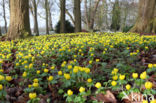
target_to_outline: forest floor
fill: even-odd
[[[147,95],[148,101],[152,101],[149,103],[155,103],[154,99],[156,94],[156,36],[152,35],[141,35],[134,33],[72,33],[68,34],[59,34],[47,35],[18,40],[10,41],[4,41],[5,39],[1,37],[0,48],[0,102],[9,103],[104,103],[141,103],[144,101],[140,98],[144,95],[142,94]],[[135,98],[131,97],[135,94]],[[124,98],[126,96],[129,98]]]

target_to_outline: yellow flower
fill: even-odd
[[[99,82],[98,81],[95,85],[96,88],[100,88],[101,87],[101,83]]]
[[[148,103],[148,101],[147,100],[143,100],[143,102],[141,103]]]
[[[36,73],[39,74],[40,74],[40,70],[37,70]]]
[[[25,65],[25,69],[28,69],[28,67],[29,66]]]
[[[67,93],[69,96],[73,95],[73,91],[69,89],[67,92]]]
[[[77,73],[79,69],[76,65],[73,70],[74,73]]]
[[[12,77],[10,76],[6,76],[6,80],[9,81],[13,80],[12,79]]]
[[[88,81],[86,82],[91,83],[92,81],[92,79],[90,78],[86,80]]]
[[[89,68],[85,68],[85,72],[88,73],[90,73],[90,69]]]
[[[54,70],[55,68],[55,66],[52,66],[51,69]]]
[[[100,60],[101,59],[96,59],[96,62],[99,62]]]
[[[33,86],[30,84],[27,86],[30,88]]]
[[[38,79],[36,77],[33,81],[34,83],[38,83]]]
[[[0,64],[4,63],[3,62],[2,58],[1,60],[0,58]]]
[[[61,76],[63,74],[62,71],[58,71],[58,75]]]
[[[81,93],[85,91],[85,88],[84,87],[80,87],[79,90],[80,94]]]
[[[120,80],[124,80],[125,79],[125,75],[121,75],[119,76]]]
[[[2,69],[0,69],[0,72],[3,73],[5,71]]]
[[[36,96],[36,93],[29,93],[29,98],[32,99],[36,98],[37,94]]]
[[[30,70],[33,66],[32,62],[30,65],[29,63],[29,68]]]
[[[70,78],[70,74],[66,74],[66,72],[64,75],[65,79],[69,80]]]
[[[48,79],[48,81],[52,81],[53,80],[53,76],[49,76]]]
[[[116,68],[115,67],[113,71],[117,73],[119,70]]]
[[[149,81],[145,83],[145,88],[147,89],[151,89],[153,85],[151,81],[150,83]]]
[[[68,65],[68,69],[72,69],[72,65]]]
[[[22,76],[25,77],[27,76],[27,73],[25,71]]]
[[[37,83],[33,83],[33,87],[38,87],[40,85]]]
[[[126,87],[127,90],[130,90],[131,89],[131,85],[127,84]]]
[[[149,102],[151,103],[156,103],[156,99],[151,101]]]
[[[141,79],[146,79],[147,76],[146,73],[147,75],[146,71],[140,74],[140,76]]]
[[[1,83],[0,85],[0,90],[2,90],[3,89],[3,85]]]
[[[19,63],[16,63],[16,66],[19,66]]]
[[[114,77],[113,75],[113,80],[117,80],[118,78],[118,76],[116,74]]]
[[[132,76],[134,79],[138,78],[138,73],[133,73]]]
[[[112,86],[116,86],[117,84],[117,82],[115,81],[113,81],[111,82]]]
[[[113,75],[118,73],[118,69],[116,68],[114,68],[112,72]]]
[[[90,59],[89,64],[92,64],[93,61],[92,62]]]
[[[44,72],[47,73],[48,73],[49,70],[48,69],[44,69]]]
[[[148,64],[148,68],[152,68],[153,66],[153,64]]]

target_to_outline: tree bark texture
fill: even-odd
[[[136,22],[134,26],[130,31],[131,32],[137,32],[142,33],[140,32],[145,33],[156,33],[156,0],[140,0],[139,3],[139,8],[138,17]]]
[[[49,19],[48,16],[49,18],[48,13],[48,0],[45,0],[45,5],[46,17],[46,34],[49,34]]]
[[[27,37],[31,35],[30,25],[29,18],[29,0],[10,0],[10,24],[9,29],[7,34],[7,38],[10,39],[14,39],[23,38]]]
[[[80,0],[74,0],[74,10],[75,24],[75,32],[81,32],[81,4]]]
[[[38,21],[37,14],[37,7],[36,0],[33,0],[34,13],[34,33],[36,33],[36,36],[39,36]]]
[[[65,33],[66,32],[65,29],[65,13],[66,9],[65,11],[66,6],[65,8],[66,2],[66,0],[60,0],[61,6],[61,14],[60,27],[60,33]]]

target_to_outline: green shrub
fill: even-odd
[[[127,32],[134,26],[126,26],[123,28],[123,32]]]
[[[72,24],[67,20],[66,20],[65,24],[66,22],[65,27],[66,34],[67,33],[74,33],[74,28]],[[60,21],[58,21],[57,26],[56,24],[55,31],[56,33],[60,33]]]

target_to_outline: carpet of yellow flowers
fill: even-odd
[[[127,103],[131,103],[138,100],[139,96],[142,97],[142,95],[147,95],[147,98],[139,99],[139,103],[156,103],[155,97],[156,93],[156,50],[156,36],[141,36],[135,33],[78,33],[76,34],[60,34],[41,36],[20,40],[0,42],[0,102],[9,103],[105,103],[119,103],[123,102]],[[131,98],[133,93],[135,93],[137,99]],[[126,96],[128,98],[123,98]]]

